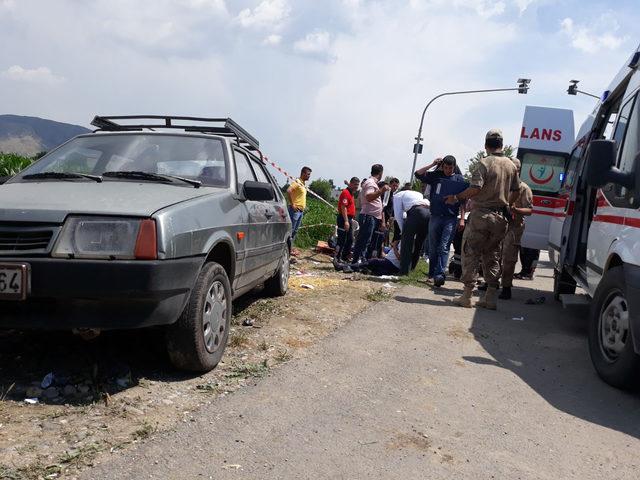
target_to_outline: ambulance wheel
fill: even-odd
[[[554,299],[558,301],[560,300],[560,295],[565,294],[575,294],[576,288],[576,283],[574,279],[568,274],[563,270],[559,272],[554,269],[554,288],[553,286]]]
[[[640,386],[640,355],[636,354],[634,350],[629,305],[626,296],[626,291],[623,267],[614,267],[605,273],[594,295],[590,310],[588,334],[590,355],[594,366],[599,376],[607,383],[617,388],[636,391]]]

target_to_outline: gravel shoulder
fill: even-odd
[[[335,272],[327,256],[304,251],[301,260],[293,267],[289,294],[280,298],[263,298],[259,291],[239,299],[235,306],[230,342],[222,362],[214,371],[202,376],[184,375],[172,369],[164,353],[161,332],[147,331],[106,333],[88,342],[70,334],[56,333],[0,332],[0,479],[26,479],[67,477],[163,432],[173,430],[177,425],[193,423],[203,409],[245,387],[256,383],[293,358],[303,357],[309,347],[352,319],[354,315],[387,296],[382,284],[357,274],[348,276]],[[51,386],[42,389],[42,380],[50,373],[54,374]],[[343,305],[346,291],[350,293],[348,309]],[[38,397],[37,404],[27,404],[24,399]],[[247,319],[253,326],[242,326]]]

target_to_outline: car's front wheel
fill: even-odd
[[[223,267],[216,263],[212,262],[204,265],[199,275],[186,307],[177,322],[167,328],[166,335],[167,350],[172,363],[178,368],[191,371],[204,372],[211,370],[220,362],[228,339],[232,309],[232,300],[230,284],[227,274]]]
[[[606,272],[595,293],[591,306],[589,322],[589,350],[594,367],[601,378],[609,384],[615,387],[630,390],[636,390],[640,385],[640,355],[636,354],[634,350],[629,306],[626,296],[624,273],[622,267],[614,267]]]

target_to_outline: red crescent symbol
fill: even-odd
[[[553,167],[549,177],[545,179],[536,179],[533,174],[532,170],[533,166],[531,166],[529,171],[529,175],[532,181],[538,185],[542,185],[550,182],[554,176],[555,170],[554,172],[554,168]]]

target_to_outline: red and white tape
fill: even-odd
[[[298,179],[294,177],[275,163],[275,162],[271,161],[267,156],[263,155],[263,159],[265,163],[271,166],[290,180],[294,182],[298,182]],[[311,190],[307,188],[307,192],[311,194],[320,200],[324,203],[329,207],[335,211],[337,211],[336,207],[328,202],[317,194]]]

